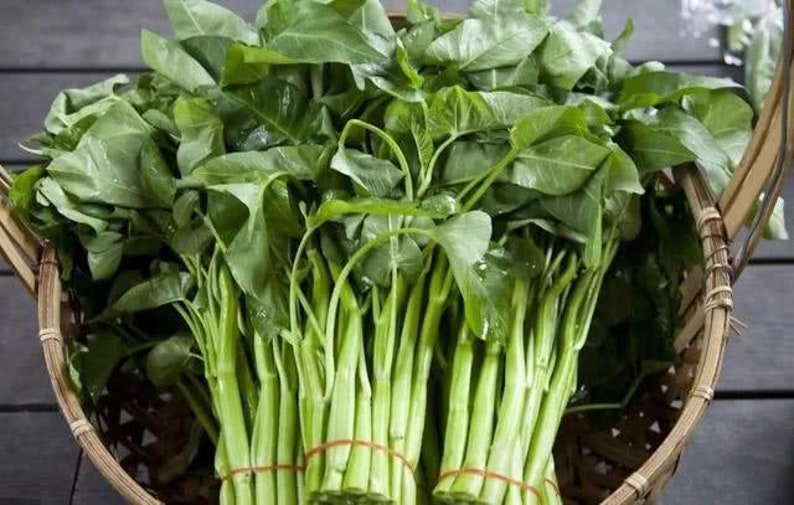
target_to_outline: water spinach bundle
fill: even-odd
[[[142,32],[142,57],[149,69],[132,87],[124,76],[58,94],[32,149],[43,161],[15,177],[12,194],[18,216],[58,247],[64,277],[82,306],[85,335],[70,357],[75,382],[89,402],[101,393],[110,373],[143,373],[157,386],[181,392],[213,447],[222,504],[390,502],[560,503],[551,453],[559,424],[577,384],[580,353],[586,343],[604,279],[623,242],[634,238],[644,226],[640,209],[664,168],[694,162],[717,195],[726,185],[750,135],[753,111],[732,81],[674,73],[655,62],[634,67],[620,56],[633,26],[611,42],[604,40],[596,1],[584,1],[563,20],[548,15],[543,1],[477,0],[466,19],[444,19],[433,8],[410,0],[403,19],[390,20],[379,0],[270,0],[251,25],[223,7],[202,0],[165,0],[175,38]]]

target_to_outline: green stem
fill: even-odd
[[[400,276],[393,275],[392,285],[376,323],[373,350],[373,364],[372,439],[375,443],[388,446],[389,442],[389,428],[391,413],[392,381],[392,373],[395,350],[397,343],[397,322],[400,310],[403,304],[406,288],[405,283]],[[386,498],[389,496],[389,455],[382,451],[371,451],[371,466],[370,493]]]
[[[394,154],[397,159],[405,179],[404,185],[406,195],[409,201],[414,201],[413,185],[412,176],[409,165],[405,156],[398,144],[388,133],[373,125],[357,119],[350,119],[346,124],[341,133],[338,141],[339,147],[344,147],[345,143],[350,131],[354,127],[358,127],[371,132],[380,138],[387,144]]]
[[[521,414],[524,408],[526,376],[525,349],[525,321],[528,305],[528,282],[518,279],[514,287],[512,305],[513,318],[511,331],[508,337],[505,358],[504,392],[501,397],[497,423],[488,459],[487,470],[495,473],[517,477],[511,474],[511,464],[516,455],[522,421]],[[497,479],[487,479],[481,498],[485,503],[502,503],[508,483]]]
[[[471,392],[471,380],[474,357],[473,341],[465,321],[460,328],[457,345],[455,349],[451,377],[446,426],[444,433],[443,453],[440,474],[462,468],[468,435],[470,414],[469,408]],[[445,478],[436,485],[433,494],[440,499],[451,499],[450,492],[455,478]]]
[[[218,283],[220,301],[217,338],[215,345],[217,352],[217,362],[216,373],[218,384],[218,410],[221,421],[221,434],[227,447],[229,463],[232,469],[250,467],[250,447],[236,370],[237,346],[239,335],[237,321],[239,309],[237,295],[231,275],[225,267],[220,267]],[[253,500],[250,474],[238,473],[233,476],[236,505],[251,505]]]
[[[494,406],[496,402],[496,387],[499,374],[502,351],[502,344],[498,342],[486,342],[486,353],[482,364],[472,407],[471,424],[472,428],[469,433],[466,449],[466,455],[462,468],[472,469],[482,469],[487,465],[488,450],[492,443],[494,432]],[[475,501],[479,498],[484,482],[484,476],[473,474],[461,474],[456,477],[451,489],[453,496]]]
[[[452,272],[445,256],[438,254],[439,262],[434,267],[430,282],[428,302],[424,317],[415,359],[411,392],[410,411],[408,419],[408,428],[405,438],[405,449],[403,453],[412,469],[417,468],[425,424],[425,414],[427,406],[427,389],[433,353],[438,336],[441,319],[453,282]],[[416,487],[415,483],[408,474],[404,472],[402,480],[401,503],[411,505],[416,502]]]
[[[341,272],[337,277],[334,292],[344,299],[344,307],[340,317],[344,324],[340,325],[342,331],[340,353],[332,390],[328,424],[325,442],[350,439],[354,436],[356,405],[356,372],[360,349],[363,341],[362,317],[354,293]],[[342,445],[326,450],[325,473],[322,486],[323,493],[337,494],[342,491],[343,480],[351,449],[349,445]],[[334,330],[335,320],[331,325],[331,315],[337,316],[332,297],[331,309],[329,311],[329,321],[325,328],[333,340],[335,336]]]
[[[427,269],[425,269],[411,290],[407,304],[394,368],[390,404],[389,435],[389,446],[399,454],[403,454],[405,450],[406,434],[408,430],[411,396],[411,384],[422,306],[424,300]],[[389,489],[388,496],[396,503],[400,503],[399,497],[402,489],[403,475],[404,469],[402,463],[393,457],[389,457]]]
[[[191,388],[190,383],[180,379],[177,383],[178,388],[185,399],[194,415],[214,444],[217,446],[219,434],[217,426],[211,414],[201,400],[201,393],[196,394]]]
[[[274,338],[272,343],[274,360],[279,379],[280,388],[278,414],[277,464],[291,466],[297,463],[297,448],[299,444],[300,436],[298,432],[299,424],[298,412],[296,367],[293,351],[289,348],[290,344],[282,339]],[[292,505],[297,503],[297,472],[291,471],[278,471],[276,475],[277,501],[278,505]]]
[[[372,402],[372,392],[367,371],[365,352],[362,345],[359,350],[358,370],[359,386],[356,392],[356,405],[355,434],[353,438],[360,441],[372,441],[372,423],[373,419]],[[379,452],[363,446],[353,446],[345,474],[343,485],[343,491],[345,495],[366,495],[369,488],[372,453]]]
[[[277,443],[280,423],[274,414],[279,411],[279,382],[271,344],[259,335],[255,335],[253,344],[255,355],[255,361],[260,390],[256,417],[252,433],[251,450],[252,465],[260,467],[270,466],[276,464],[277,450]],[[254,476],[256,503],[267,503],[276,497],[276,478],[274,472],[259,472]]]

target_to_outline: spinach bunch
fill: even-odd
[[[176,36],[172,40],[144,30],[141,55],[151,70],[131,88],[124,76],[58,94],[33,149],[43,161],[17,177],[11,194],[19,216],[58,247],[64,277],[82,305],[87,336],[72,358],[76,381],[94,398],[115,368],[146,374],[157,386],[179,388],[214,445],[223,503],[345,502],[356,499],[411,503],[430,495],[442,500],[486,502],[556,500],[551,450],[558,426],[577,384],[579,356],[586,342],[602,288],[621,245],[643,230],[641,195],[654,188],[658,170],[694,161],[716,195],[726,186],[750,134],[753,110],[731,81],[678,74],[651,63],[634,67],[619,55],[632,31],[631,23],[613,43],[603,40],[598,1],[585,0],[562,21],[547,16],[545,2],[477,0],[466,19],[442,19],[434,8],[408,0],[406,18],[392,22],[378,0],[271,0],[260,10],[254,27],[224,8],[202,0],[164,0]]]

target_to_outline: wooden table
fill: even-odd
[[[736,316],[750,326],[730,343],[717,398],[690,446],[663,500],[666,504],[786,504],[794,502],[794,346],[794,308],[789,298],[794,286],[794,243],[765,243],[736,287]],[[0,5],[0,163],[13,170],[21,168],[32,159],[15,145],[41,128],[41,122],[55,93],[63,87],[81,86],[122,71],[133,75],[143,70],[139,55],[139,31],[144,26],[164,34],[169,32],[160,0],[1,0]],[[122,502],[80,454],[58,412],[46,378],[36,330],[34,306],[5,266],[0,267],[0,504],[109,504]],[[629,56],[633,60],[659,59],[675,68],[704,74],[739,77],[742,73],[721,63],[720,51],[709,41],[719,33],[707,33],[698,38],[682,36],[679,0],[604,0],[608,33],[615,35],[626,17],[634,18],[637,32]],[[252,0],[228,0],[223,3],[252,19],[261,2]],[[464,11],[467,2],[460,0],[435,1],[445,11]],[[558,0],[554,9],[561,12],[575,1]],[[386,3],[398,11],[402,2],[390,0]],[[787,194],[794,198],[794,185],[789,185]],[[794,212],[788,212],[790,222],[794,219]]]

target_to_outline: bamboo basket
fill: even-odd
[[[794,152],[794,125],[786,124],[789,110],[794,110],[794,96],[789,89],[794,78],[794,35],[788,30],[786,47],[764,107],[742,161],[725,193],[715,202],[694,167],[678,167],[674,172],[676,181],[685,193],[703,245],[705,264],[688,272],[681,287],[685,325],[674,342],[681,359],[679,365],[648,379],[651,392],[647,401],[629,411],[608,429],[590,430],[584,417],[569,416],[562,425],[554,451],[560,489],[567,502],[617,504],[654,503],[674,473],[683,450],[712,401],[731,327],[732,286],[759,241],[760,234],[784,185],[784,168],[791,165]],[[165,503],[211,503],[217,495],[218,482],[210,476],[178,475],[188,441],[190,412],[177,393],[156,391],[144,382],[114,377],[89,418],[70,385],[65,359],[67,341],[79,335],[79,319],[61,283],[54,245],[43,243],[14,219],[7,197],[11,178],[0,168],[0,254],[37,302],[40,340],[51,385],[61,411],[80,447],[108,482],[130,503],[141,505]],[[730,247],[764,193],[765,198],[754,228],[736,256]],[[788,0],[788,26],[794,25],[794,0]]]

